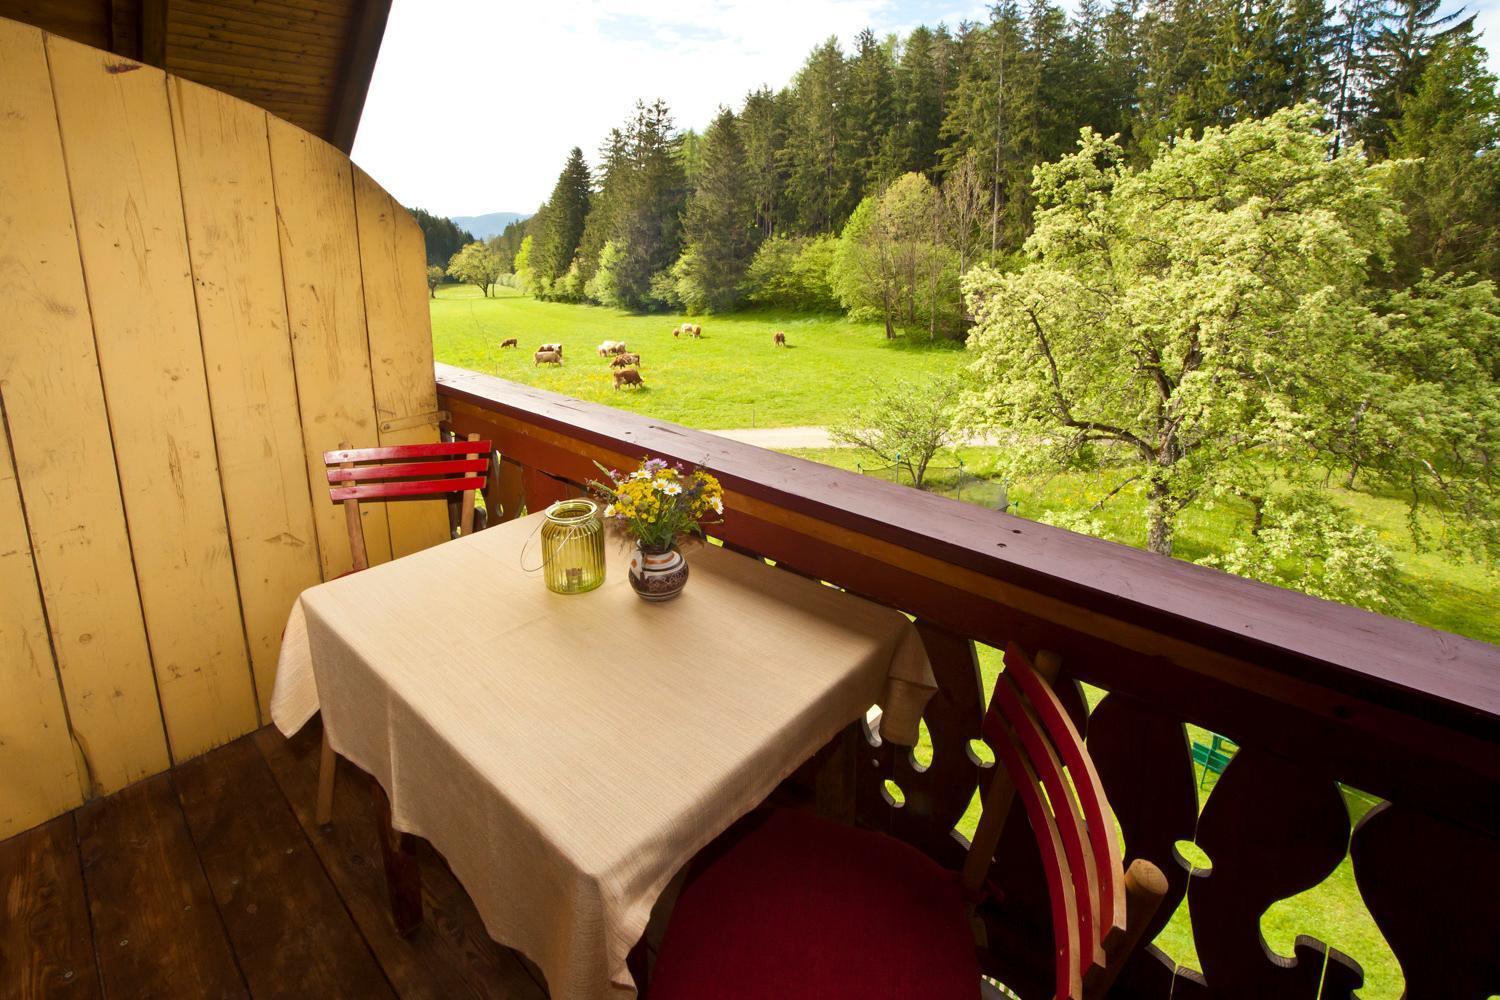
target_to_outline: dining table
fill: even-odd
[[[639,599],[626,577],[631,545],[622,537],[607,538],[606,581],[591,593],[551,593],[524,557],[535,559],[538,512],[307,589],[294,603],[283,639],[271,705],[273,723],[289,737],[319,713],[333,751],[371,775],[388,798],[391,830],[424,838],[444,857],[495,940],[522,953],[541,969],[553,998],[629,998],[636,992],[628,959],[664,889],[701,850],[758,806],[792,773],[878,705],[880,738],[913,746],[923,711],[937,684],[917,630],[901,612],[705,540],[684,546],[691,576],[680,597],[660,604]]]

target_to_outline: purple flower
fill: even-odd
[[[658,472],[666,468],[668,464],[665,460],[658,458],[654,458],[646,461],[642,467],[644,470],[653,475]]]

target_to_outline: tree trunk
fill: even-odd
[[[1154,553],[1171,557],[1173,545],[1174,512],[1170,510],[1170,496],[1164,484],[1153,480],[1148,487],[1147,515],[1148,519],[1148,550]]]

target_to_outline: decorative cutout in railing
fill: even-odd
[[[890,831],[956,868],[964,846],[953,830],[992,771],[974,751],[986,702],[974,642],[1000,647],[1008,640],[1061,654],[1065,675],[1109,691],[1089,714],[1077,683],[1058,686],[1085,735],[1124,837],[1126,862],[1144,856],[1168,875],[1169,893],[1147,938],[1155,937],[1186,894],[1202,973],[1181,969],[1154,947],[1142,949],[1126,968],[1112,996],[1349,998],[1364,980],[1360,966],[1328,943],[1302,936],[1289,960],[1270,951],[1259,925],[1268,906],[1323,881],[1351,849],[1359,888],[1402,966],[1410,997],[1480,997],[1500,992],[1500,842],[1500,648],[1452,636],[618,411],[439,365],[438,393],[454,432],[496,440],[499,466],[486,505],[497,522],[576,492],[601,463],[624,466],[648,453],[708,466],[725,482],[729,510],[718,532],[726,544],[914,614],[941,688],[924,718],[933,749],[925,767],[909,752],[868,739],[858,755],[855,791],[857,821]],[[1027,823],[1011,822],[997,851],[995,879],[1002,896],[983,905],[985,969],[1024,998],[1052,995],[1052,955],[1045,886]],[[1240,746],[1199,815],[1197,781],[1185,721],[1228,735]],[[1336,781],[1345,781],[1397,803],[1375,807],[1352,833]],[[1193,840],[1211,859],[1211,869],[1193,871],[1174,844]]]

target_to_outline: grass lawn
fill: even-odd
[[[474,285],[441,287],[431,309],[436,360],[695,427],[707,429],[825,425],[842,418],[872,393],[869,377],[900,370],[913,379],[950,372],[963,363],[963,350],[950,343],[884,339],[880,324],[852,323],[842,317],[760,312],[694,318],[704,327],[702,340],[674,339],[670,332],[684,317],[669,314],[642,316],[600,307],[542,302],[501,287],[497,298],[483,299]],[[622,340],[641,356],[645,388],[614,390],[607,361],[594,352],[602,340]],[[564,343],[565,364],[561,367],[533,365],[532,352],[543,342]],[[774,330],[785,330],[789,347],[774,348],[771,337]],[[502,339],[518,338],[519,349],[499,350]]]

